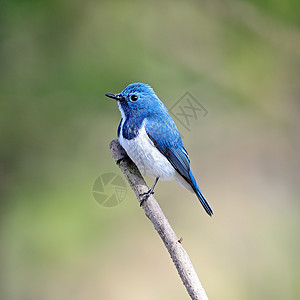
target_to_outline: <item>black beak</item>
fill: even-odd
[[[117,94],[106,94],[104,95],[108,97],[116,100],[119,101],[123,100],[123,97],[121,95]]]

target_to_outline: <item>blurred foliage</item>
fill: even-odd
[[[216,214],[211,220],[205,215],[195,197],[173,183],[159,183],[156,196],[179,236],[183,236],[185,246],[211,299],[296,299],[300,298],[299,271],[299,202],[300,146],[299,131],[300,29],[300,1],[166,1],[162,2],[130,1],[3,1],[0,5],[0,220],[1,262],[0,299],[189,299],[165,250],[138,206],[132,192],[128,190],[126,200],[113,209],[101,207],[94,201],[91,193],[94,180],[105,172],[120,173],[110,156],[107,144],[115,137],[120,115],[115,103],[104,97],[104,93],[121,91],[128,83],[139,81],[151,84],[169,108],[188,90],[208,111],[208,115],[194,122],[190,133],[179,127],[190,155],[194,172],[203,191]]]

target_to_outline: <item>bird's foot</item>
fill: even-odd
[[[121,163],[122,159],[123,160],[127,157],[125,156],[120,158],[116,161],[117,166],[118,165]]]
[[[154,194],[154,190],[152,188],[147,191],[147,192],[139,194],[139,196],[143,196],[140,202],[140,205],[141,207],[144,202],[145,201],[153,194]]]
[[[144,196],[143,197],[140,202],[140,206],[142,206],[143,202],[149,198],[153,193],[154,195],[154,189],[159,179],[159,177],[157,177],[154,182],[153,187],[152,185],[151,189],[148,190],[148,192],[140,194],[140,196]]]

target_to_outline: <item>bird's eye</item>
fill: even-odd
[[[138,100],[138,96],[134,94],[130,96],[130,100],[133,101],[133,102]]]

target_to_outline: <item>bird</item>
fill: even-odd
[[[213,216],[213,211],[198,186],[190,167],[190,160],[177,127],[164,104],[158,97],[151,86],[144,83],[138,82],[129,84],[124,90],[116,94],[105,94],[105,96],[116,100],[121,114],[121,120],[119,124],[117,132],[119,142],[131,159],[142,173],[155,179],[154,183],[147,193],[144,193],[140,206],[153,193],[158,180],[170,180],[174,179],[182,186],[188,190],[196,194],[203,207],[209,216]]]

